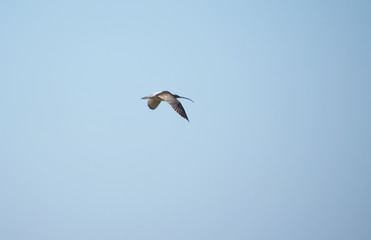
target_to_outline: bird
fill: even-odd
[[[142,97],[142,99],[149,99],[148,102],[148,107],[153,110],[157,108],[161,101],[165,101],[169,103],[171,106],[177,113],[188,121],[190,121],[189,120],[184,109],[182,105],[177,99],[178,98],[183,98],[189,100],[193,102],[191,99],[177,95],[178,94],[173,94],[168,91],[162,91],[150,95],[148,96]]]

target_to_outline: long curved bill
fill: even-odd
[[[190,99],[185,97],[179,96],[179,98],[181,98],[189,100],[192,102],[194,102],[194,101]]]

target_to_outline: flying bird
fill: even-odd
[[[190,121],[189,120],[184,109],[182,105],[177,99],[178,98],[183,98],[189,100],[193,102],[191,99],[177,95],[178,94],[173,94],[167,91],[161,91],[163,92],[158,92],[148,96],[143,97],[142,99],[149,99],[148,102],[148,107],[153,110],[157,108],[157,106],[162,102],[160,101],[165,101],[169,103],[171,106],[177,113],[188,121]]]

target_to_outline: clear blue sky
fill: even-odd
[[[272,239],[338,239],[371,240],[371,27],[371,1],[290,1],[0,1],[0,239],[8,240],[121,239],[139,240]],[[163,89],[193,99],[195,103],[181,100],[191,122],[184,120],[165,102],[152,112],[142,97]]]

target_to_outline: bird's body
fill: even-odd
[[[153,110],[162,102],[160,101],[165,101],[169,103],[176,112],[184,118],[189,121],[185,111],[182,105],[177,99],[178,98],[184,98],[189,100],[193,102],[191,99],[174,94],[171,93],[167,91],[161,91],[163,92],[158,92],[148,96],[141,98],[144,99],[149,99],[148,102],[148,107]]]

